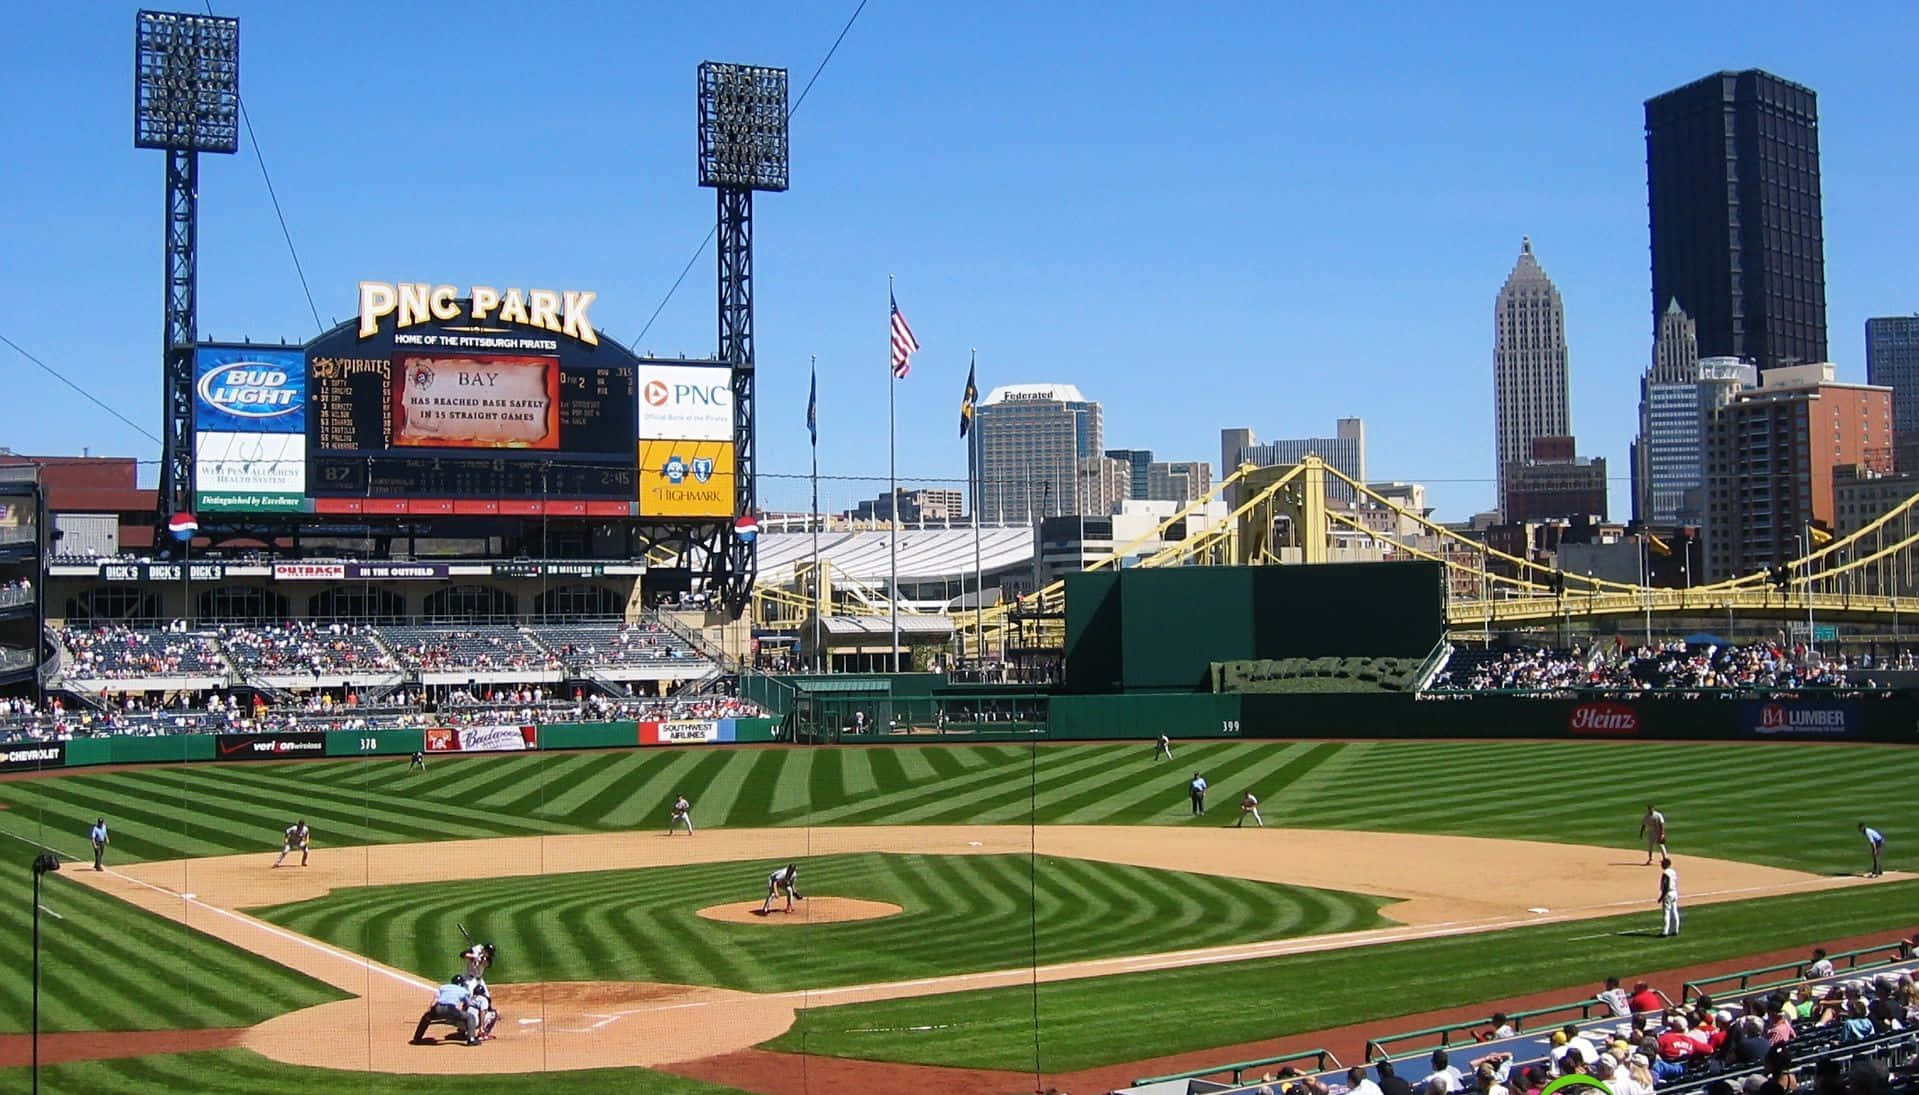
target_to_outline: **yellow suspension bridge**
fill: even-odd
[[[1919,621],[1919,493],[1845,538],[1834,538],[1778,568],[1684,588],[1653,587],[1568,572],[1501,550],[1435,522],[1341,473],[1317,456],[1293,465],[1268,469],[1245,464],[1151,530],[1084,568],[1325,563],[1341,558],[1340,544],[1363,544],[1374,559],[1438,561],[1447,572],[1449,625],[1457,632],[1497,628],[1540,628],[1559,622],[1638,616],[1684,617],[1770,620],[1883,625],[1887,633],[1898,634],[1906,621]],[[1060,645],[1063,638],[1064,582],[1054,581],[1031,594],[976,611],[971,607],[951,610],[952,624],[967,651]],[[814,590],[835,584],[816,580],[755,590],[755,620],[762,626],[790,626],[814,610]],[[883,591],[842,575],[829,615],[883,615],[892,611]],[[1239,497],[1225,517],[1182,539],[1165,542],[1177,525],[1202,523],[1211,499]],[[1359,506],[1328,505],[1328,488],[1337,483],[1350,489]]]

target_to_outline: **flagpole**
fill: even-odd
[[[970,459],[969,464],[969,477],[972,496],[971,503],[973,512],[975,560],[976,622],[976,652],[983,681],[986,657],[983,616],[983,572],[981,542],[982,534],[978,459]],[[979,432],[975,421],[968,424],[973,448],[976,453],[979,442]],[[976,364],[977,352],[975,347],[969,367],[969,387],[976,387],[974,368]]]
[[[814,671],[819,673],[825,660],[821,644],[822,616],[825,610],[824,585],[820,568],[820,548],[819,543],[821,518],[818,496],[817,436],[817,355],[811,355],[809,403],[809,431],[811,438],[812,552],[815,617],[813,631],[815,651]]]
[[[898,379],[892,364],[893,352],[892,311],[896,306],[893,293],[894,277],[889,274],[889,345],[887,370],[889,398],[889,470],[888,493],[889,535],[889,594],[893,672],[900,673],[899,592],[897,576],[897,539],[898,525],[896,473],[895,400]]]

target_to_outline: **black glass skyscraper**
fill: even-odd
[[[1699,356],[1744,356],[1763,368],[1828,360],[1816,95],[1812,90],[1760,70],[1720,72],[1645,102],[1653,325],[1674,301],[1697,322]]]

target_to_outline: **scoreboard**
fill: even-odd
[[[598,365],[568,369],[558,358],[514,358],[509,364],[539,381],[531,397],[450,396],[444,399],[476,407],[455,429],[426,434],[408,428],[407,411],[427,408],[435,384],[406,402],[408,377],[440,374],[447,360],[494,366],[504,363],[402,354],[391,359],[314,357],[309,364],[313,451],[310,485],[314,497],[582,498],[636,500],[635,451],[637,368],[630,365]],[[521,413],[524,430],[485,418],[488,403],[525,403],[529,407],[504,409],[500,414]],[[435,361],[433,374],[419,373],[418,362]],[[484,379],[499,369],[468,370]]]
[[[712,519],[734,516],[731,373],[719,363],[646,359],[596,335],[586,315],[594,294],[476,288],[459,297],[451,286],[361,284],[361,314],[301,346],[203,345],[197,350],[196,507],[207,510],[336,513],[538,513]]]

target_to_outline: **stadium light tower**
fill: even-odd
[[[698,68],[698,152],[700,185],[716,189],[718,212],[718,325],[720,358],[731,366],[734,412],[736,518],[754,515],[756,500],[752,240],[752,192],[782,192],[788,188],[788,75],[785,69],[703,61]],[[709,559],[709,589],[717,583],[723,602],[736,613],[746,607],[757,573],[757,539],[740,535],[730,524],[720,532],[719,548]]]
[[[165,151],[165,312],[163,346],[163,449],[159,485],[160,519],[190,511],[193,505],[192,398],[192,354],[197,335],[197,157],[200,152],[233,154],[239,145],[238,20],[233,18],[142,10],[136,14],[134,146]]]

